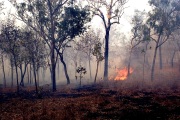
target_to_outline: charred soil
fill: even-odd
[[[38,95],[32,90],[22,90],[18,96],[16,93],[9,90],[0,93],[0,120],[9,120],[13,119],[24,120],[63,120],[80,119],[84,120],[93,119],[108,119],[131,120],[136,120],[134,119],[143,120],[175,120],[180,119],[180,113],[179,115],[180,107],[180,92],[179,87],[172,89],[172,87],[168,88],[156,89],[149,88],[143,89],[145,88],[138,89],[137,87],[133,88],[122,88],[122,86],[118,87],[118,84],[122,85],[121,81],[117,82],[111,82],[111,87],[108,82],[108,84],[104,84],[100,83],[95,85],[87,85],[82,87],[74,88],[66,87],[62,88],[55,92],[53,92],[43,89]],[[116,84],[116,87],[112,87],[112,84]]]

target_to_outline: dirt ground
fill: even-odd
[[[139,87],[135,85],[130,87],[125,87],[123,81],[112,81],[114,82],[103,83],[99,83],[95,85],[86,85],[81,87],[77,87],[65,86],[58,89],[57,92],[52,92],[47,88],[43,87],[37,96],[34,91],[28,88],[21,90],[20,95],[17,95],[16,92],[9,92],[9,89],[0,93],[0,120],[57,120],[89,120],[93,119],[102,120],[106,119],[107,120],[157,120],[180,120],[180,86],[162,87]]]
[[[148,75],[143,77],[145,78],[142,82],[142,74],[137,72],[137,69],[126,81],[109,81],[107,82],[101,81],[96,84],[86,85],[78,86],[80,85],[59,85],[56,92],[51,92],[51,86],[47,85],[39,87],[39,93],[37,94],[34,92],[35,88],[31,86],[32,87],[22,87],[18,96],[16,92],[16,87],[12,88],[0,88],[0,120],[93,120],[149,120],[180,120],[180,73],[178,69],[171,69],[167,68],[162,71],[156,71],[155,78],[153,82],[149,80]]]

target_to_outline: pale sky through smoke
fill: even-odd
[[[125,9],[124,15],[122,19],[121,18],[121,23],[123,24],[121,24],[123,28],[123,31],[125,31],[129,32],[131,27],[130,24],[132,16],[133,18],[134,10],[135,10],[137,9],[141,11],[145,10],[147,13],[150,9],[150,7],[148,3],[149,0],[129,0],[128,4],[127,2],[127,7],[129,7]]]
[[[128,3],[126,5],[127,8],[125,9],[124,14],[120,21],[121,24],[120,25],[121,31],[126,32],[124,33],[130,32],[131,27],[130,23],[131,21],[131,17],[133,16],[135,8],[136,9],[137,9],[141,11],[146,10],[144,11],[149,11],[150,9],[149,5],[148,4],[148,0],[128,0]],[[4,16],[4,14],[0,15],[3,16],[0,18],[5,18],[3,19],[7,18],[8,15],[7,15],[6,11],[7,12],[11,11],[11,13],[15,12],[13,8],[12,9],[12,5],[7,1],[9,0],[0,0],[1,1],[5,1],[5,6],[6,10],[3,12],[6,13]],[[96,17],[93,18],[92,23],[95,28],[104,27],[102,26],[101,25],[101,20],[100,18],[96,16]],[[22,1],[24,0],[20,0],[18,1]]]
[[[135,10],[137,9],[141,11],[145,10],[147,13],[150,9],[150,7],[148,3],[149,0],[129,0],[127,4],[124,6],[128,7],[126,8],[122,17],[120,20],[120,26],[119,26],[122,32],[126,33],[130,32],[131,28],[130,21],[131,23],[131,17],[132,19]],[[95,16],[92,21],[92,24],[97,28],[103,27],[103,24],[101,24],[102,21],[100,20],[102,19],[97,16]]]

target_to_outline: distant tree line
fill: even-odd
[[[18,0],[9,0],[16,10],[16,19],[21,21],[24,25],[18,27],[15,22],[9,18],[6,23],[2,23],[0,34],[0,59],[2,67],[3,81],[4,86],[6,86],[6,77],[4,60],[6,57],[9,61],[11,69],[11,86],[13,86],[13,81],[16,80],[17,92],[19,93],[20,89],[19,86],[24,86],[25,75],[29,76],[27,81],[31,82],[33,76],[36,92],[38,92],[39,76],[39,69],[46,69],[48,68],[51,74],[52,90],[56,92],[56,72],[58,62],[62,63],[64,72],[66,79],[68,85],[71,81],[68,72],[67,62],[64,58],[68,56],[64,53],[68,47],[73,49],[72,56],[76,73],[81,66],[78,66],[77,61],[77,56],[79,51],[83,52],[87,58],[89,70],[83,68],[84,74],[89,71],[90,75],[90,80],[92,80],[92,75],[91,62],[93,55],[96,60],[96,69],[94,83],[96,83],[100,62],[104,60],[104,70],[103,79],[108,81],[109,77],[108,75],[109,63],[109,47],[112,30],[120,24],[120,20],[122,17],[126,8],[127,0],[109,0],[111,1],[103,0],[99,1],[91,0],[83,0],[87,3],[85,6],[74,0],[26,0],[22,2],[18,2]],[[132,27],[128,45],[123,47],[126,48],[128,61],[126,65],[128,69],[128,75],[129,75],[133,59],[133,55],[138,53],[143,55],[141,56],[143,67],[143,78],[144,80],[145,67],[147,60],[147,53],[149,49],[154,49],[151,67],[151,80],[154,81],[154,74],[157,57],[157,53],[159,53],[159,64],[160,69],[163,69],[162,47],[166,43],[170,41],[174,43],[176,47],[174,47],[171,62],[172,67],[174,58],[176,52],[180,50],[179,34],[180,22],[180,0],[149,0],[149,4],[153,9],[148,13],[136,10],[131,23]],[[102,20],[103,26],[98,32],[94,32],[93,28],[90,24],[91,19],[95,16],[97,16]],[[101,38],[99,33],[103,31],[105,33],[103,38]],[[0,3],[0,10],[4,10],[3,3]],[[106,15],[100,8],[106,8]],[[77,75],[74,76],[77,80]],[[153,48],[151,45],[153,43]],[[81,71],[77,72],[81,73]]]

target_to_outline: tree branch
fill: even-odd
[[[65,4],[67,4],[65,3],[69,0],[65,0],[63,3],[59,3],[63,1],[59,0],[59,2],[57,6],[52,13],[52,16],[56,14],[61,7]]]

